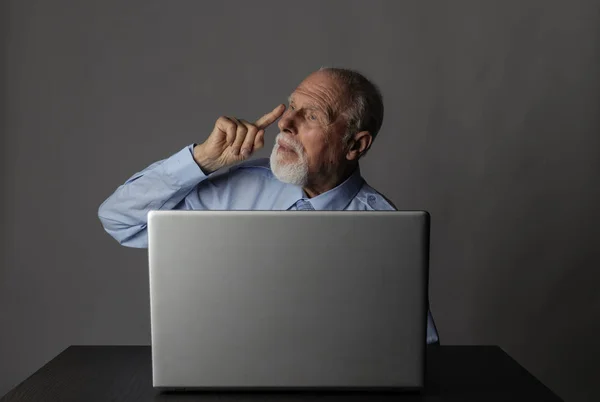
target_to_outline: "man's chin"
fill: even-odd
[[[306,173],[303,169],[296,166],[292,163],[288,163],[282,162],[279,158],[275,164],[271,163],[271,170],[276,178],[280,181],[284,183],[298,185],[303,186],[306,182]]]
[[[289,184],[297,186],[303,186],[305,185],[307,181],[303,178],[294,177],[285,175],[278,175],[274,172],[273,172],[276,179],[283,183]]]

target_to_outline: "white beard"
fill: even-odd
[[[305,186],[308,182],[308,161],[303,149],[300,145],[295,142],[291,143],[290,142],[282,141],[286,146],[290,146],[295,151],[296,155],[295,160],[286,160],[289,154],[278,151],[280,147],[277,142],[280,138],[285,136],[280,132],[275,139],[275,143],[270,158],[270,166],[273,173],[277,179],[283,182],[300,186]]]

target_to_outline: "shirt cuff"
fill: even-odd
[[[194,144],[190,144],[181,150],[167,159],[163,165],[166,174],[173,178],[177,184],[182,187],[194,186],[208,177],[200,168],[193,157],[193,152]]]

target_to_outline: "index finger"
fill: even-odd
[[[275,121],[282,115],[286,108],[284,104],[280,104],[272,111],[266,114],[257,120],[254,124],[260,129],[264,129],[270,125]]]

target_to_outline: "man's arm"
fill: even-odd
[[[253,123],[231,117],[222,116],[216,122],[213,130],[205,142],[199,145],[190,145],[169,158],[155,163],[130,178],[99,206],[98,215],[105,230],[122,245],[141,248],[147,247],[147,213],[152,210],[189,209],[184,199],[195,189],[201,202],[200,207],[214,205],[219,198],[215,191],[219,191],[218,186],[208,186],[200,188],[199,184],[205,180],[212,173],[248,159],[253,152],[263,147],[265,129],[282,115],[285,110],[285,105],[281,104]]]
[[[147,235],[146,231],[147,215],[150,210],[162,210],[187,209],[185,202],[180,202],[204,180],[208,177],[194,160],[193,155],[193,145],[189,145],[169,158],[157,162],[131,177],[101,204],[98,211],[99,218],[105,230],[123,246],[140,248],[147,247]]]

